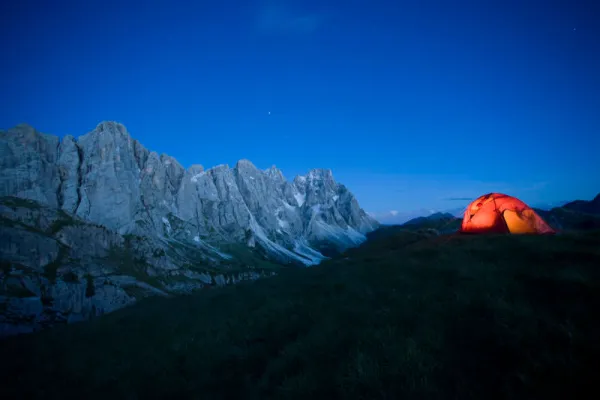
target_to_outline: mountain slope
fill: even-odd
[[[600,229],[600,194],[590,201],[582,200],[577,200],[567,203],[560,207],[556,207],[549,210],[544,210],[536,209],[536,212],[554,228],[560,230],[572,231],[591,230]]]
[[[172,157],[149,151],[130,136],[122,124],[106,122],[76,140],[69,135],[62,139],[40,133],[26,124],[0,133],[0,263],[0,336],[34,330],[64,322],[80,320],[112,311],[148,296],[187,293],[210,286],[217,286],[271,275],[290,266],[316,265],[327,257],[318,250],[332,248],[338,253],[365,240],[365,234],[377,227],[377,223],[365,214],[348,188],[334,181],[331,170],[315,169],[289,183],[275,166],[261,172],[249,160],[240,160],[233,169],[223,165],[208,169],[195,165],[186,170]]]
[[[285,269],[284,265],[274,263],[258,250],[235,244],[224,245],[221,252],[210,245],[194,246],[172,239],[131,235],[121,235],[100,225],[90,223],[55,208],[44,206],[35,201],[18,198],[2,197],[0,204],[0,337],[19,333],[30,332],[59,324],[84,320],[110,312],[150,296],[188,293],[211,286],[220,286],[270,275]]]
[[[580,200],[573,201],[566,204],[562,206],[562,208],[574,211],[590,214],[596,215],[600,215],[600,193],[594,199],[590,201]]]
[[[504,399],[567,398],[585,388],[592,399],[599,396],[596,367],[600,352],[596,311],[600,305],[600,237],[596,235],[522,236],[459,236],[440,239],[405,231],[406,239],[380,246],[372,241],[311,269],[293,269],[272,278],[172,299],[153,298],[88,323],[73,325],[0,342],[0,351],[6,361],[0,364],[0,389],[7,398],[120,398],[133,397],[196,398],[262,398],[416,398]]]
[[[276,167],[261,172],[249,160],[240,160],[233,169],[223,164],[205,171],[201,165],[195,165],[186,170],[172,157],[148,151],[141,143],[131,137],[123,125],[112,122],[104,122],[77,140],[68,135],[61,141],[56,137],[39,133],[29,126],[21,125],[0,134],[0,196],[14,196],[34,200],[51,207],[59,208],[86,221],[104,226],[121,234],[168,237],[187,242],[248,243],[261,246],[281,262],[298,262],[310,265],[323,258],[306,250],[298,252],[294,250],[327,241],[341,251],[366,239],[363,235],[379,225],[361,209],[353,195],[343,186],[335,182],[330,170],[315,169],[289,183]]]

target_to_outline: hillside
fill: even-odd
[[[580,200],[573,201],[566,204],[561,207],[573,211],[596,215],[600,215],[600,193],[594,199],[590,201]]]
[[[121,235],[102,226],[90,223],[67,213],[31,200],[12,197],[0,197],[0,337],[20,333],[30,332],[60,324],[85,320],[110,312],[150,296],[166,296],[191,292],[214,286],[220,286],[268,276],[289,267],[275,262],[262,249],[236,244],[221,244],[221,252],[211,245],[196,246],[172,239],[145,237],[133,235]]]
[[[560,207],[556,207],[549,210],[544,210],[536,209],[537,213],[552,226],[556,229],[563,231],[580,231],[600,229],[600,193],[592,200],[576,200],[568,203]]]
[[[291,269],[275,277],[175,298],[152,298],[87,323],[62,326],[52,330],[0,341],[4,361],[0,367],[0,389],[2,397],[53,398],[161,397],[198,398],[247,398],[251,399],[324,397],[335,398],[453,398],[468,399],[497,398],[514,399],[582,397],[584,388],[592,398],[600,395],[596,380],[597,361],[600,356],[600,324],[596,316],[600,301],[600,235],[594,232],[543,237],[531,236],[429,236],[425,233],[404,231],[388,241],[373,240],[310,269]]]

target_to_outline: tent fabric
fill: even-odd
[[[523,234],[551,234],[556,233],[537,213],[526,204],[517,198],[503,194],[497,193],[489,193],[478,198],[471,203],[469,205],[465,211],[460,232],[465,233],[500,233]]]

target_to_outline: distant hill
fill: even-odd
[[[561,207],[548,211],[536,209],[535,211],[552,227],[560,231],[580,231],[600,229],[600,215],[589,214],[571,210],[567,208]]]
[[[455,216],[449,213],[437,212],[429,216],[423,217],[419,217],[409,220],[402,225],[414,225],[437,221],[452,220],[456,218]]]
[[[416,237],[414,234],[424,234],[427,236],[435,236],[439,234],[447,234],[455,232],[459,229],[462,222],[462,218],[458,218],[449,213],[435,213],[427,217],[417,217],[401,225],[393,225],[381,226],[376,230],[367,234],[367,245],[375,241],[378,246],[382,245],[385,247],[389,241],[393,246],[394,241],[399,241],[404,242],[408,237],[409,241]]]
[[[596,215],[600,215],[600,194],[598,194],[593,200],[589,201],[583,200],[579,200],[573,201],[562,206],[562,208],[578,212]]]
[[[410,230],[430,230],[432,229],[442,234],[455,232],[459,229],[462,222],[462,218],[456,217],[449,213],[435,213],[427,217],[421,217],[410,220],[401,226],[403,229]]]
[[[593,230],[600,229],[600,194],[590,201],[584,200],[578,200],[570,202],[560,207],[556,207],[549,210],[535,209],[536,212],[548,223],[554,228],[560,230]]]
[[[559,201],[545,202],[541,201],[543,202],[531,203],[527,204],[534,209],[551,210],[552,208],[561,207],[566,204],[570,202],[568,201]]]
[[[442,209],[442,210],[422,208],[418,210],[404,211],[392,211],[375,215],[378,221],[383,225],[401,225],[420,217],[428,217],[437,214],[450,214],[456,217],[462,217],[466,206],[466,203],[465,206],[457,207],[449,209]]]

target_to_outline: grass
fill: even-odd
[[[131,247],[131,242],[134,238],[130,237],[125,240],[125,246],[121,247],[114,247],[109,250],[109,254],[106,261],[116,267],[117,273],[135,277],[138,280],[149,284],[157,288],[162,288],[162,282],[156,277],[150,276],[146,271],[149,265],[143,257],[137,257]]]
[[[62,278],[64,282],[73,283],[79,283],[79,278],[77,274],[75,272],[71,271],[67,271],[66,273],[62,275]]]
[[[16,220],[13,220],[0,216],[0,227],[9,228],[14,228],[21,229],[34,233],[40,234],[44,235],[44,232],[39,229],[36,228]]]
[[[15,209],[19,207],[27,208],[32,209],[37,209],[41,207],[39,203],[36,201],[18,197],[9,196],[0,197],[0,203],[8,207]]]
[[[600,235],[516,236],[464,236],[428,237],[425,233],[404,232],[382,244],[374,241],[313,268],[284,270],[276,277],[174,298],[152,298],[87,323],[75,324],[0,342],[0,353],[11,362],[0,363],[0,389],[7,398],[107,398],[145,398],[268,399],[272,398],[417,399],[484,399],[581,398],[586,389],[590,398],[599,397],[597,361],[600,357],[600,322],[596,314],[600,304]]]
[[[137,286],[132,285],[132,286],[123,287],[123,290],[131,297],[133,297],[137,299],[142,299],[151,295],[147,289],[141,288]]]
[[[72,217],[63,211],[61,209],[58,214],[59,215],[57,219],[53,221],[53,222],[48,229],[48,234],[53,235],[57,233],[64,228],[68,226],[80,225],[84,225],[85,223],[76,219]]]
[[[88,298],[93,297],[95,294],[95,290],[93,278],[90,274],[86,275],[86,289],[85,296]]]
[[[68,248],[60,243],[57,258],[45,265],[43,274],[52,284],[56,281],[58,270],[62,265],[62,263],[66,256],[68,252]]]
[[[277,263],[266,258],[262,249],[258,248],[253,249],[241,244],[225,244],[219,246],[220,251],[233,257],[231,260],[226,260],[222,261],[222,264],[227,265],[227,270],[234,272],[246,271],[250,269],[257,271],[279,271],[287,267]]]
[[[36,295],[28,289],[26,287],[19,285],[7,285],[4,291],[3,295],[20,298],[35,297]]]
[[[4,273],[2,274],[7,275],[11,272],[12,268],[12,263],[8,261],[0,259],[0,270]]]

